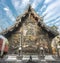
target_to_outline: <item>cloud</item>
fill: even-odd
[[[60,26],[60,20],[59,20],[53,23],[57,26]]]
[[[47,19],[51,19],[55,17],[56,16],[60,16],[60,10],[59,12],[60,9],[58,8],[53,10],[52,9],[52,13],[51,11],[45,15],[47,16],[43,17],[47,20]]]
[[[42,8],[41,8],[36,12],[42,16],[44,16],[44,14],[42,14],[46,9],[47,6],[45,5],[43,5]]]
[[[5,11],[9,11],[9,9],[8,8],[4,8]]]
[[[45,22],[47,22],[53,20],[55,20],[59,18],[60,18],[60,13],[57,13],[57,11],[54,15],[52,12],[52,15],[47,18],[45,17],[43,18],[48,21]],[[55,14],[56,14],[56,15],[55,16]]]
[[[44,12],[42,12],[42,16],[44,16],[44,21],[48,26],[57,25],[55,26],[60,26],[59,23],[60,25],[60,10],[59,12],[60,8],[60,0],[55,0],[54,2],[49,4],[46,8]],[[45,5],[50,2],[52,1],[46,0],[45,1],[46,4]]]
[[[60,34],[60,26],[58,26],[58,31]]]
[[[20,13],[24,13],[23,12],[28,5],[29,4],[29,0],[13,0],[11,1],[18,14],[19,15]]]
[[[0,27],[0,32],[2,32],[1,25]]]
[[[55,23],[58,21],[59,23],[60,17],[60,16],[53,16],[55,17],[51,17],[51,19],[45,21],[45,23],[46,23],[49,24],[47,23],[51,24],[52,22]]]
[[[54,14],[53,14],[47,18],[44,17],[44,20],[47,20],[46,23],[49,22],[49,23],[53,21],[56,21],[59,17],[60,19],[60,13],[59,12]]]
[[[32,8],[34,8],[36,10],[37,8],[38,10],[36,11],[39,15],[43,16],[44,21],[47,25],[51,26],[51,25],[56,24],[58,26],[58,25],[60,26],[59,24],[60,24],[59,20],[60,21],[60,18],[58,16],[60,16],[60,11],[59,11],[60,10],[60,0],[44,0],[44,2],[42,2],[42,0],[11,0],[11,2],[15,10],[16,9],[16,11],[18,13],[19,16],[20,14],[24,13],[25,9],[27,8],[29,3],[31,4]],[[9,19],[5,18],[4,21],[2,23],[5,22],[5,24],[8,24],[8,22],[10,22],[10,20],[11,20],[11,22],[14,22],[15,21],[15,17],[14,17],[13,13],[12,13],[13,9],[10,9],[10,7],[6,5],[6,6],[4,5],[3,8],[6,13],[6,15]],[[8,3],[6,0],[1,0],[2,2],[1,4],[5,3],[6,4],[6,2]],[[3,17],[6,17],[4,15],[2,15]],[[40,3],[42,2],[43,4]],[[40,7],[40,6],[42,6]],[[0,16],[1,17],[1,15]],[[9,20],[9,19],[11,19]],[[31,2],[31,3],[30,3]],[[1,6],[0,6],[1,7]],[[4,14],[4,13],[3,14]],[[6,22],[5,22],[6,21]],[[0,22],[1,23],[1,22]],[[5,26],[5,25],[4,25]],[[1,28],[0,28],[1,29]]]
[[[53,0],[45,0],[45,4],[49,3]]]
[[[55,12],[53,11],[49,13],[44,17],[44,20],[46,20],[49,19],[47,20],[51,19],[51,17],[48,19],[49,16],[55,15]]]
[[[50,13],[52,11],[56,12],[54,11],[57,10],[59,8],[60,8],[59,4],[60,6],[60,1],[58,0],[56,1],[52,2],[54,3],[49,4],[46,10],[45,9],[45,13],[44,11],[43,14]]]
[[[39,10],[42,11],[46,8],[46,5],[42,5],[44,6]]]
[[[34,8],[34,10],[37,6],[39,2],[40,4],[41,0],[34,0],[34,2],[32,4],[32,8]]]
[[[59,19],[58,21],[53,21],[50,23],[46,23],[49,25],[56,25],[56,26],[60,25]]]
[[[15,18],[12,13],[8,7],[4,7],[6,8],[2,8],[5,10],[6,14],[11,20],[11,21],[15,21]]]

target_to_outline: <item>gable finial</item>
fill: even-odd
[[[30,4],[29,3],[28,12],[31,12],[32,9]]]

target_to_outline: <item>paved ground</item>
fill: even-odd
[[[45,57],[40,56],[36,55],[31,55],[32,57],[32,61],[34,62],[28,62],[28,61],[30,57],[30,55],[23,55],[23,59],[22,56],[20,57],[16,55],[7,55],[9,56],[4,57],[6,58],[0,59],[0,63],[60,63],[60,58],[58,58],[55,56],[49,55],[45,55]],[[21,60],[21,58],[22,58],[22,59]]]

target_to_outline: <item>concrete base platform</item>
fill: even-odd
[[[27,63],[30,59],[30,55],[24,55],[20,57],[17,55],[8,55],[3,58],[1,59],[0,57],[0,63]],[[60,59],[58,57],[57,61],[54,56],[53,58],[53,55],[45,55],[42,59],[42,56],[35,55],[31,55],[32,59],[32,61],[36,63],[36,62],[39,63],[60,63]],[[29,63],[30,63],[30,62],[29,61]]]

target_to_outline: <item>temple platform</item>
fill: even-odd
[[[8,55],[3,58],[1,59],[0,57],[0,63],[60,63],[60,58],[55,57],[57,56],[49,55],[45,55],[44,57],[42,56],[35,55],[31,55],[32,59],[32,61],[30,61],[30,55],[23,55],[23,57],[19,57],[18,55]]]

